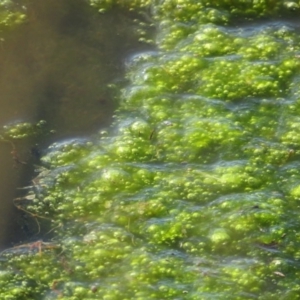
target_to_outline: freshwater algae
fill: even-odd
[[[21,7],[14,3],[13,1],[9,0],[1,0],[0,3],[0,34],[2,35],[9,30],[12,29],[26,21],[26,13],[24,9],[24,7]]]
[[[128,64],[127,76],[130,83],[124,88],[114,122],[108,132],[101,132],[91,139],[76,139],[52,145],[42,160],[45,170],[34,179],[35,197],[20,204],[38,220],[49,219],[54,237],[50,245],[45,242],[32,243],[4,251],[1,255],[0,290],[3,299],[238,299],[300,299],[299,262],[300,255],[299,216],[300,179],[299,170],[300,141],[299,136],[299,39],[296,26],[284,20],[284,16],[299,15],[299,3],[295,1],[217,1],[168,0],[160,1],[90,1],[102,12],[115,6],[146,11],[151,7],[153,21],[157,28],[156,50],[135,55]],[[242,22],[240,26],[233,26],[236,17]],[[259,20],[265,24],[259,26],[252,20]]]
[[[10,124],[3,126],[2,132],[0,136],[0,141],[1,139],[6,140],[12,140],[10,141],[25,139],[35,137],[39,135],[47,133],[46,132],[46,121],[44,120],[40,120],[35,124],[27,122],[17,122],[13,124]]]

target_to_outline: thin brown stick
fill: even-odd
[[[38,241],[30,243],[23,244],[6,249],[1,252],[0,253],[1,254],[11,251],[11,250],[24,249],[28,248],[31,251],[37,248],[39,255],[42,255],[42,250],[45,249],[55,249],[60,248],[60,246],[50,242],[43,242],[42,240],[38,240]]]
[[[26,213],[27,213],[34,218],[35,222],[37,223],[38,229],[37,233],[35,233],[35,235],[39,234],[41,231],[40,223],[39,223],[37,218],[45,219],[50,220],[52,219],[46,217],[40,216],[36,214],[34,214],[27,210],[22,207],[20,206],[22,205],[17,205],[14,201],[18,199],[14,199],[13,202],[16,208],[25,212]]]
[[[18,152],[14,143],[13,142],[13,141],[5,139],[4,138],[0,136],[0,141],[3,142],[8,143],[10,144],[12,149],[11,152],[10,152],[15,163],[14,166],[16,166],[18,164],[27,164],[26,162],[20,159]]]

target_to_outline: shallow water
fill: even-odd
[[[14,198],[23,194],[15,188],[26,185],[31,185],[33,163],[38,164],[38,160],[28,155],[32,146],[37,143],[40,150],[53,141],[73,136],[84,136],[106,126],[111,122],[111,118],[115,105],[113,98],[113,92],[106,87],[108,83],[118,83],[123,71],[123,60],[133,51],[138,51],[148,47],[137,42],[137,37],[134,33],[135,24],[133,20],[135,16],[116,11],[101,16],[83,0],[68,0],[58,1],[46,0],[42,1],[36,0],[27,2],[24,8],[28,17],[26,22],[12,33],[8,34],[0,44],[0,63],[2,71],[0,75],[0,125],[21,120],[34,122],[41,119],[46,120],[49,128],[56,132],[40,140],[16,144],[20,155],[28,164],[15,167],[11,156],[11,145],[4,143],[0,144],[0,169],[2,173],[0,184],[0,200],[1,204],[0,217],[0,248],[7,245],[26,239],[33,233],[24,231],[23,217],[27,215],[16,210],[12,204]]]

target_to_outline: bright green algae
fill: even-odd
[[[285,8],[297,9],[299,3],[290,1],[236,1],[235,6],[226,1],[184,1],[157,2],[153,7],[153,17],[158,26],[157,51],[136,55],[130,62],[128,73],[130,84],[123,92],[121,104],[110,132],[101,132],[93,141],[77,140],[53,145],[43,160],[46,169],[34,180],[35,199],[23,204],[35,216],[51,219],[55,236],[53,244],[33,244],[1,253],[0,292],[2,299],[252,299],[300,299],[299,262],[300,255],[299,216],[300,179],[299,168],[300,138],[299,113],[300,43],[298,34],[292,25],[271,22],[258,28],[250,23],[238,28],[229,25],[236,16],[251,18],[276,14]]]
[[[0,34],[2,35],[10,29],[14,28],[22,23],[26,20],[26,15],[24,10],[19,6],[13,3],[13,1],[9,0],[1,0],[0,3]]]

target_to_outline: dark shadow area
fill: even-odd
[[[26,9],[28,21],[13,32],[6,36],[4,41],[0,43],[0,64],[2,72],[0,72],[0,125],[18,120],[22,120],[35,122],[42,119],[46,120],[49,128],[54,129],[55,133],[39,140],[21,143],[17,145],[19,153],[27,161],[27,165],[14,169],[9,145],[0,143],[0,169],[2,174],[0,186],[0,200],[1,204],[0,219],[1,226],[0,237],[0,248],[28,239],[33,230],[23,230],[27,226],[22,223],[26,213],[21,213],[13,207],[12,202],[15,197],[20,197],[23,192],[17,191],[17,187],[30,185],[33,177],[33,163],[38,164],[38,155],[33,155],[32,148],[36,144],[39,151],[54,141],[74,136],[86,136],[101,128],[109,125],[116,104],[112,93],[107,84],[122,80],[124,58],[134,52],[150,48],[146,45],[140,44],[136,33],[136,25],[132,20],[138,16],[120,11],[115,11],[105,14],[99,14],[83,0],[62,0],[58,1],[48,0],[33,0],[22,3]]]

